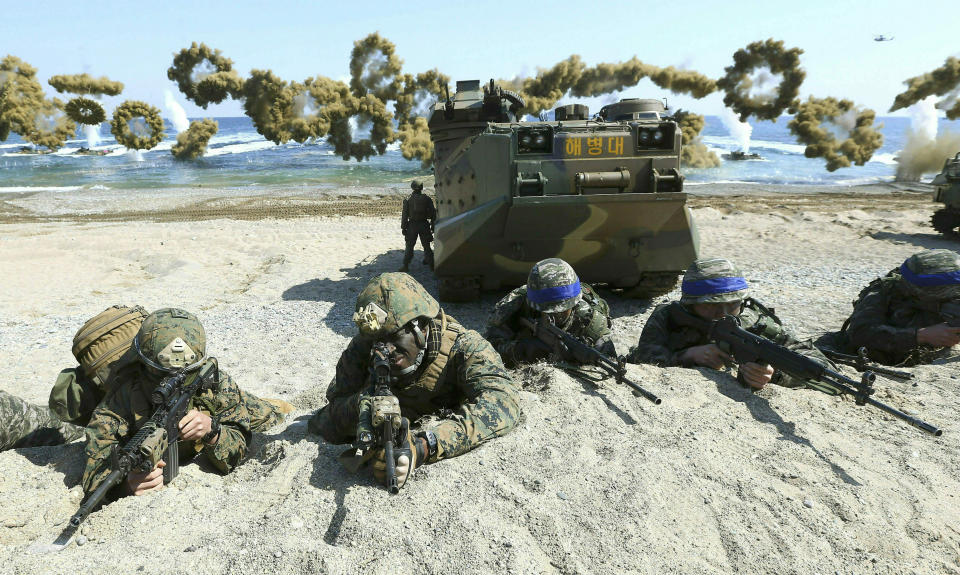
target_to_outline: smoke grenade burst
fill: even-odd
[[[95,78],[86,73],[81,74],[67,75],[59,75],[53,76],[48,80],[48,84],[55,88],[60,93],[66,93],[82,95],[101,95],[118,96],[123,90],[125,85],[121,82],[113,81],[104,75],[99,78]]]
[[[36,77],[36,69],[27,63],[9,54],[0,61],[0,141],[6,140],[11,132],[18,134],[25,137],[33,128],[37,116],[43,107],[45,101],[42,87]]]
[[[911,125],[907,131],[907,140],[903,148],[897,155],[896,181],[918,182],[923,175],[940,171],[945,160],[960,151],[960,134],[950,132],[938,133],[937,123],[938,117],[937,96],[928,96],[908,108],[911,118]]]
[[[151,149],[157,146],[162,140],[164,136],[164,127],[162,118],[158,109],[142,101],[126,101],[115,110],[111,124],[111,132],[119,143],[129,149],[138,151]]]
[[[947,118],[952,120],[960,117],[960,101],[957,96],[960,89],[960,58],[949,57],[942,66],[928,73],[908,79],[904,82],[907,86],[906,90],[896,96],[893,104],[890,109],[891,112],[913,105],[930,96],[939,96],[943,97],[936,107],[946,111]]]
[[[832,171],[855,164],[862,167],[883,143],[883,136],[874,127],[875,111],[859,108],[850,100],[839,100],[832,98],[816,98],[812,97],[790,109],[796,116],[789,122],[788,127],[801,143],[806,145],[805,156],[809,158],[825,158],[827,171]]]
[[[171,148],[171,152],[176,159],[181,160],[188,160],[200,157],[206,153],[207,148],[209,141],[218,131],[218,123],[210,118],[191,122],[186,130],[181,131],[177,136],[177,143]]]
[[[726,75],[717,82],[717,86],[725,91],[724,104],[736,112],[742,122],[751,116],[763,120],[775,121],[788,108],[793,104],[799,92],[799,88],[805,77],[805,72],[800,66],[800,55],[804,52],[798,48],[785,49],[783,42],[769,39],[761,42],[754,42],[734,53],[734,65],[725,68]]]
[[[720,159],[702,143],[700,134],[705,124],[704,116],[681,110],[677,110],[673,117],[680,127],[682,135],[682,143],[681,162],[682,166],[692,168],[705,168],[720,166]]]

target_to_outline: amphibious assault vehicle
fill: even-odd
[[[681,132],[659,100],[629,99],[605,106],[592,118],[586,105],[574,104],[556,107],[553,120],[519,121],[524,102],[516,93],[476,80],[457,82],[456,94],[434,105],[428,124],[433,142],[437,209],[435,263],[441,300],[464,301],[476,298],[481,290],[523,285],[532,264],[547,257],[560,257],[572,264],[583,281],[620,288],[633,297],[650,297],[672,290],[678,277],[697,256],[699,242],[683,189],[684,178],[680,173]]]
[[[948,158],[945,162],[942,171],[931,182],[934,187],[934,201],[944,203],[945,207],[935,212],[931,219],[932,226],[942,234],[958,237],[958,227],[960,227],[960,153],[957,153],[954,158]]]

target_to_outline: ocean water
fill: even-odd
[[[252,188],[354,188],[363,190],[406,187],[408,179],[428,175],[418,161],[405,161],[395,144],[383,155],[361,162],[340,159],[324,141],[275,145],[258,134],[248,117],[218,118],[219,131],[210,141],[207,156],[189,162],[176,161],[170,152],[176,132],[168,121],[165,140],[151,151],[131,152],[114,142],[107,123],[100,125],[100,144],[91,149],[108,151],[104,156],[79,155],[76,151],[89,145],[82,132],[53,154],[21,153],[25,143],[15,134],[0,144],[0,193],[39,190],[117,190],[207,187],[241,191]],[[725,161],[717,168],[683,170],[690,185],[701,188],[713,183],[845,186],[892,181],[896,170],[895,156],[904,144],[910,118],[888,117],[877,120],[883,125],[884,144],[866,165],[827,172],[824,160],[804,158],[804,147],[796,142],[787,129],[788,118],[754,123],[748,150],[763,155],[763,160]],[[741,148],[719,117],[707,116],[702,141],[718,155]],[[960,122],[940,119],[938,130],[960,132]]]

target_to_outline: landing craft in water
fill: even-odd
[[[884,35],[881,34],[874,37],[874,41],[879,42],[885,42],[894,40],[894,37],[888,37]]]
[[[760,155],[756,153],[748,153],[739,150],[724,154],[723,153],[721,157],[726,160],[734,161],[757,160],[763,160],[764,158]]]
[[[555,256],[570,262],[582,280],[622,289],[629,296],[650,297],[672,290],[680,274],[698,255],[698,238],[686,201],[680,169],[681,131],[659,100],[629,99],[605,106],[593,117],[585,104],[571,104],[555,108],[553,121],[520,121],[524,104],[522,97],[491,82],[486,86],[474,80],[458,82],[455,96],[435,103],[428,124],[433,142],[437,206],[435,267],[441,300],[462,301],[477,298],[481,289],[491,290],[523,285],[532,266],[539,260]]]

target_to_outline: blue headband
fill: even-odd
[[[748,285],[745,278],[737,276],[735,277],[729,277],[691,281],[683,281],[681,288],[682,293],[686,295],[697,296],[720,294],[744,290],[748,289]]]
[[[558,301],[575,297],[581,293],[581,286],[578,279],[572,284],[535,290],[527,287],[527,298],[529,302],[538,304]]]
[[[960,284],[960,270],[934,274],[917,274],[910,269],[905,261],[901,266],[900,270],[902,277],[912,284],[921,287],[929,287]]]

